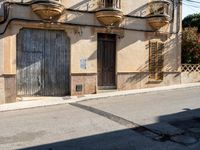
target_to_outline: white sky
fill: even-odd
[[[199,13],[200,13],[200,8],[200,4],[196,4],[196,5],[195,4],[191,4],[192,6],[187,5],[190,3],[186,2],[183,1],[183,18],[190,14]],[[199,1],[200,3],[200,0],[194,0],[198,2]],[[195,5],[196,7],[194,7]],[[197,8],[198,6],[199,8]]]

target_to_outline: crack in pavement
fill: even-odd
[[[90,106],[79,104],[81,103],[70,103],[70,105],[81,109],[86,110],[88,111],[96,114],[106,118],[117,123],[126,127],[131,130],[143,135],[155,141],[164,142],[169,141],[182,145],[187,146],[186,144],[179,142],[173,140],[172,138],[179,135],[181,135],[184,133],[180,134],[173,135],[158,133],[160,132],[155,131],[143,126],[136,123],[123,118],[115,115],[108,112],[103,111]],[[146,132],[148,132],[152,135],[147,135],[143,133]]]

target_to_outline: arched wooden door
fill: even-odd
[[[69,77],[70,49],[70,43],[69,39],[64,31],[45,30],[31,29],[22,29],[17,37],[17,94],[21,96],[61,96],[68,95],[70,91],[69,89],[70,75]]]

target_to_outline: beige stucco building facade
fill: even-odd
[[[40,1],[20,0],[5,0],[5,2],[1,2],[0,13],[0,103],[16,102],[17,97],[24,96],[54,96],[75,95],[94,94],[103,89],[110,89],[125,90],[136,89],[177,84],[181,84],[181,4],[179,0],[157,0],[99,0],[44,0]]]

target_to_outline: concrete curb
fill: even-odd
[[[131,95],[147,93],[154,92],[164,91],[168,91],[178,89],[191,88],[200,87],[200,83],[194,83],[190,84],[174,85],[171,86],[159,87],[152,88],[140,89],[124,91],[119,91],[107,93],[96,94],[90,95],[86,95],[82,97],[53,97],[29,98],[25,98],[25,100],[24,101],[16,102],[17,103],[4,104],[0,105],[0,112],[11,111],[25,109],[39,107],[44,107],[49,106],[66,104],[84,101],[95,99],[105,98],[119,96]]]

